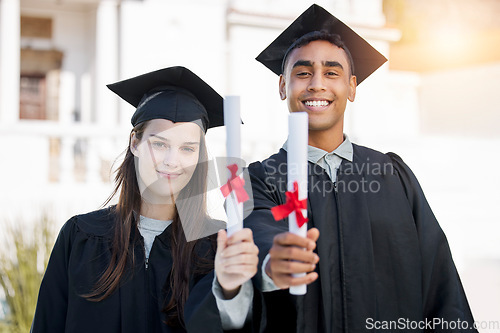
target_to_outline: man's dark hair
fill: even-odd
[[[282,73],[284,73],[285,65],[287,59],[292,50],[299,48],[308,44],[313,41],[321,40],[325,40],[338,47],[344,50],[347,56],[349,64],[350,70],[350,75],[354,75],[354,63],[350,52],[347,47],[338,34],[332,34],[324,30],[320,31],[316,31],[310,32],[306,34],[295,40],[285,53],[282,64]]]

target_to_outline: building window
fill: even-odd
[[[35,75],[21,75],[20,82],[20,119],[35,119],[42,120],[47,119],[46,114],[46,80],[45,76]]]

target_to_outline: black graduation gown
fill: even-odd
[[[90,291],[96,280],[105,269],[111,255],[110,247],[115,213],[113,208],[108,208],[71,218],[62,228],[54,247],[42,282],[32,328],[33,333],[83,332],[87,333],[110,332],[150,333],[155,332],[186,332],[181,328],[172,328],[164,324],[165,316],[161,311],[165,300],[170,298],[168,279],[172,264],[170,241],[171,227],[166,228],[164,232],[156,238],[151,250],[147,270],[145,263],[142,237],[135,245],[136,262],[133,272],[125,280],[119,289],[101,302],[91,302],[79,296]],[[188,332],[222,332],[221,323],[215,299],[211,291],[213,272],[207,275],[193,274],[190,283],[190,296],[185,306],[185,319]],[[204,238],[196,249],[198,254],[214,259],[215,253],[208,238]],[[220,221],[212,221],[208,223],[220,223],[224,227]]]
[[[308,163],[308,228],[316,227],[321,231],[316,250],[320,258],[317,268],[319,279],[308,286],[305,296],[291,296],[287,290],[264,293],[268,332],[362,332],[378,327],[383,331],[402,331],[423,332],[458,331],[453,322],[447,326],[443,322],[460,320],[462,327],[472,327],[473,319],[444,234],[434,216],[414,175],[399,157],[392,153],[385,154],[354,144],[353,162],[343,161],[337,175],[337,181],[334,185],[322,168],[312,163]],[[252,229],[255,241],[259,248],[261,264],[271,246],[274,235],[288,230],[288,220],[274,221],[269,208],[286,202],[286,151],[281,150],[263,162],[253,163],[248,167],[252,183],[254,211],[245,219],[245,226]],[[434,318],[442,319],[443,325],[428,326]],[[260,280],[256,278],[256,283],[260,288]],[[256,277],[261,277],[260,270]]]

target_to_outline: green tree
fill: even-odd
[[[46,214],[43,214],[41,219],[38,223],[20,224],[5,227],[6,231],[4,235],[5,240],[0,253],[0,285],[4,292],[8,309],[7,317],[5,321],[0,322],[0,332],[22,333],[29,332],[36,305],[37,296],[43,274],[56,236],[53,230],[53,224]]]

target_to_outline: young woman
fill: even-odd
[[[221,221],[211,220],[206,213],[207,156],[204,135],[208,128],[223,124],[222,97],[196,75],[182,67],[170,67],[107,86],[137,109],[131,120],[133,127],[124,160],[117,172],[115,189],[110,198],[119,193],[118,205],[71,218],[63,227],[55,245],[41,285],[31,332],[149,332],[220,332],[224,328],[240,328],[242,324],[232,325],[230,313],[219,313],[232,307],[220,307],[225,300],[216,298],[212,292],[213,285],[222,290],[222,298],[237,298],[243,284],[248,288],[249,280],[257,271],[257,250],[249,230],[244,229],[227,239],[224,231],[219,232],[217,253],[214,233],[226,226]],[[213,277],[214,261],[217,254],[217,280]]]

